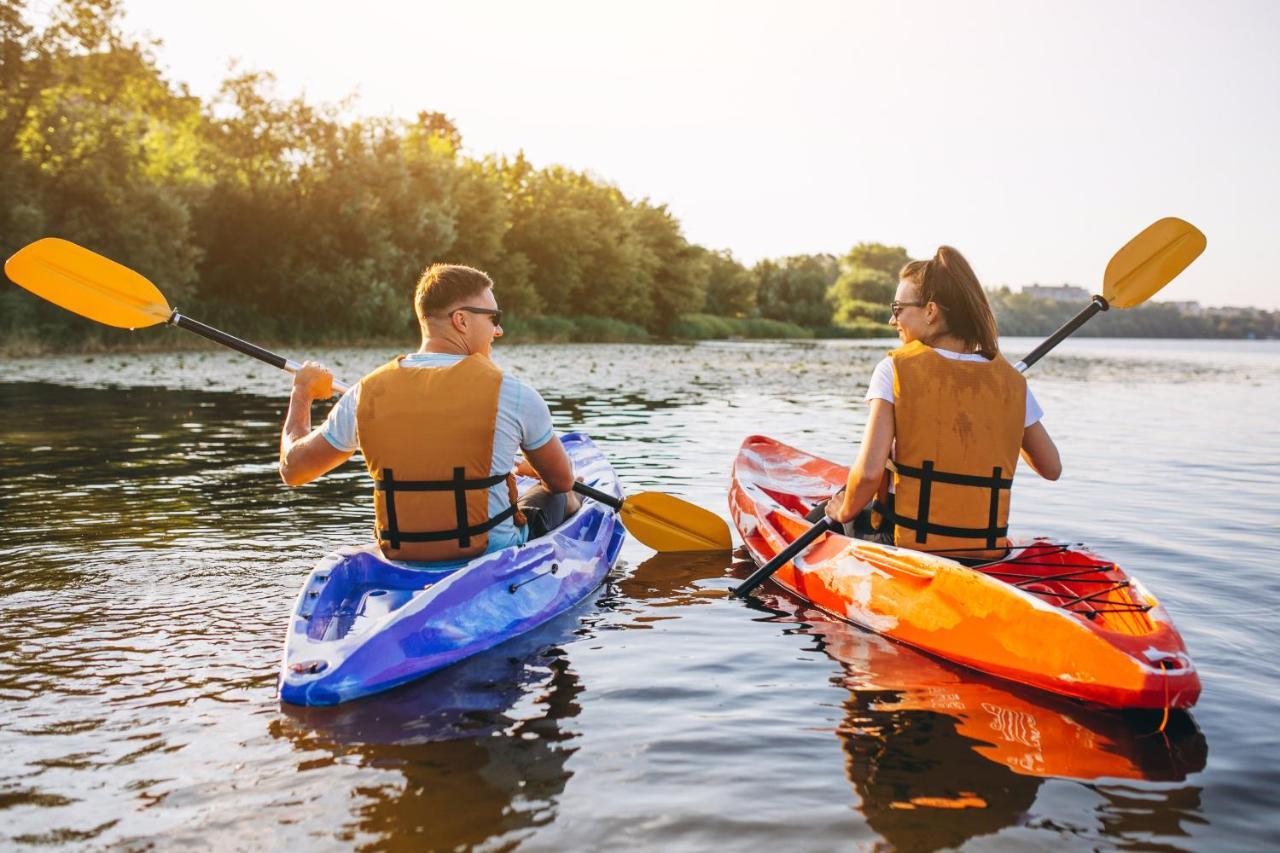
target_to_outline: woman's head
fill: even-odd
[[[946,336],[958,338],[969,352],[977,352],[991,359],[998,353],[997,325],[984,292],[969,264],[957,250],[948,246],[941,246],[930,261],[911,261],[902,268],[895,300],[899,308],[889,323],[897,327],[906,342],[921,340],[927,344]]]

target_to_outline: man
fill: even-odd
[[[501,371],[490,359],[493,341],[502,335],[501,316],[488,275],[478,270],[460,265],[434,264],[423,273],[413,299],[423,338],[418,352],[397,358],[366,376],[342,397],[319,428],[311,429],[311,401],[332,397],[332,374],[312,361],[296,372],[281,440],[279,473],[286,484],[297,487],[324,475],[360,450],[375,484],[376,541],[387,558],[416,562],[451,563],[522,543],[553,528],[578,510],[572,463],[553,430],[548,406],[535,389]],[[516,472],[540,478],[541,484],[518,498],[511,466],[518,449],[525,457]]]

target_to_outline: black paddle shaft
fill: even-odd
[[[283,370],[288,369],[288,360],[284,357],[200,322],[180,314],[176,310],[168,321],[173,325],[195,333],[207,339],[223,345]]]
[[[775,572],[805,549],[820,535],[827,532],[843,532],[843,525],[828,516],[813,525],[813,526],[767,563],[759,568],[731,592],[738,598],[745,598],[757,586],[772,576]]]
[[[574,481],[573,491],[593,499],[618,511],[622,510],[623,501],[614,496],[586,485],[583,483]]]
[[[1020,372],[1024,372],[1033,365],[1068,336],[1099,312],[1108,310],[1110,306],[1106,299],[1100,295],[1095,295],[1088,306],[1083,309],[1072,319],[1065,324],[1039,345],[1016,365]]]

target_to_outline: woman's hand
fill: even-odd
[[[842,488],[828,502],[826,508],[826,517],[843,524],[853,519],[857,511],[852,511],[846,506],[848,493],[846,489]]]

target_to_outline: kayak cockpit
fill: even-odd
[[[370,549],[362,549],[352,553],[337,555],[331,566],[321,566],[313,573],[302,602],[307,623],[307,637],[317,641],[336,641],[353,634],[359,634],[456,569],[435,570],[403,567],[387,561]]]

